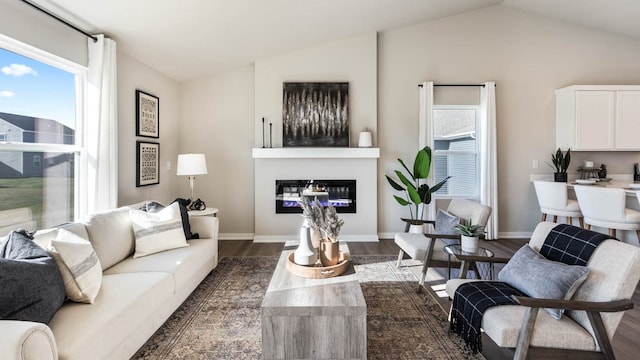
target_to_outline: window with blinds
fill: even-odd
[[[433,169],[436,183],[448,176],[452,176],[447,182],[436,194],[439,198],[458,197],[473,198],[478,196],[479,192],[478,139],[478,120],[479,106],[454,106],[448,105],[446,106],[434,106],[433,115],[434,129]]]

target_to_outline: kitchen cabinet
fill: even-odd
[[[568,148],[578,151],[635,151],[640,150],[640,142],[637,137],[640,132],[640,86],[633,85],[619,86],[597,85],[598,86],[580,85],[556,90],[556,145],[564,150]]]

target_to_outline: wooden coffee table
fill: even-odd
[[[297,246],[287,243],[277,265],[261,306],[263,359],[366,359],[366,304],[357,275],[352,266],[343,274],[337,277],[322,279],[312,279],[299,277],[289,272],[285,267],[286,258]],[[348,253],[347,244],[340,244],[340,251]]]

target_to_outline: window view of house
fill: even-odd
[[[450,197],[461,196],[474,198],[478,196],[479,183],[478,170],[477,108],[445,107],[435,107],[433,112],[434,126],[434,174],[436,183],[448,176],[452,176],[436,194],[442,197]]]
[[[18,225],[29,230],[51,226],[73,220],[74,214],[75,170],[76,118],[76,74],[55,66],[51,61],[44,62],[17,53],[18,49],[0,48],[0,200],[0,211],[11,210],[12,224],[8,224],[6,230],[0,225],[0,237]]]

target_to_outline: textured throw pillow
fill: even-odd
[[[559,262],[548,260],[527,245],[523,245],[513,256],[498,275],[499,280],[507,283],[533,298],[561,299],[569,300],[578,288],[587,278],[589,271],[588,267],[576,265],[569,265]],[[550,309],[544,309],[556,319],[560,319],[565,310],[559,309]]]
[[[50,252],[55,260],[63,280],[66,294],[69,299],[73,301],[92,304],[94,301],[101,287],[102,275],[101,265],[89,241],[71,232],[64,229],[59,229],[56,238],[51,243]]]
[[[65,299],[63,282],[54,260],[48,252],[33,242],[30,234],[23,230],[10,233],[0,246],[0,319],[30,321],[48,323],[62,305]]]
[[[453,215],[448,212],[441,209],[438,209],[435,220],[435,229],[437,234],[443,234],[452,235],[456,234],[455,229],[456,225],[460,224],[460,220],[457,216]]]
[[[133,257],[136,258],[167,250],[188,246],[182,225],[182,219],[179,205],[175,202],[156,213],[152,213],[131,209],[130,215],[133,226],[135,238],[135,252]]]

